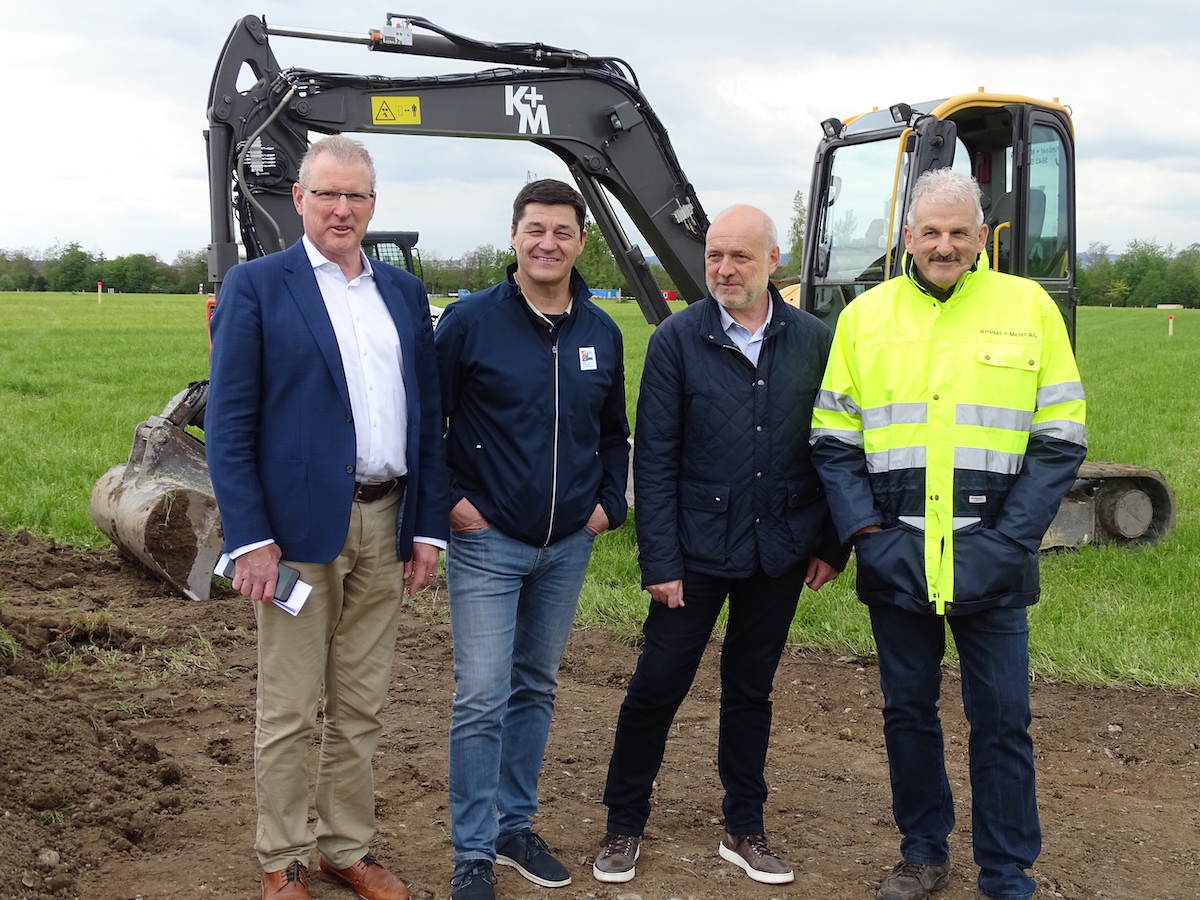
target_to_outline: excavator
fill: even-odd
[[[344,132],[465,137],[529,141],[548,149],[566,164],[648,321],[657,324],[671,313],[640,246],[633,243],[618,218],[614,200],[648,242],[684,300],[703,298],[703,242],[708,220],[675,155],[667,133],[638,86],[636,75],[624,61],[536,43],[489,43],[455,34],[417,16],[388,15],[384,26],[361,36],[269,27],[259,16],[238,20],[221,51],[210,90],[206,136],[212,240],[209,247],[209,275],[219,305],[221,281],[234,264],[286,248],[300,238],[303,228],[290,196],[310,135]],[[208,383],[198,380],[174,397],[162,412],[137,426],[130,457],[101,477],[91,493],[90,511],[100,530],[124,553],[139,561],[191,599],[207,599],[223,536],[200,437]],[[376,55],[382,69],[389,54],[463,60],[492,66],[476,72],[414,77],[348,74],[281,67],[270,44],[274,38],[357,44]],[[411,269],[411,247],[393,238]],[[364,250],[381,253],[368,235]]]
[[[831,118],[821,122],[823,134],[815,156],[802,269],[793,302],[834,326],[841,310],[864,291],[900,272],[904,247],[902,228],[913,185],[920,174],[932,168],[951,167],[973,176],[980,186],[988,231],[987,262],[997,270],[1037,280],[1055,301],[1075,342],[1078,293],[1076,283],[1075,146],[1070,109],[1058,102],[990,92],[979,91],[917,104],[900,103],[842,120]],[[1146,467],[1087,460],[1042,541],[1042,549],[1078,547],[1090,543],[1126,544],[1153,543],[1175,527],[1176,497],[1161,472]]]
[[[380,133],[530,141],[547,149],[565,163],[649,323],[658,324],[671,313],[640,246],[633,243],[616,213],[620,206],[674,282],[679,298],[691,303],[705,296],[703,242],[709,221],[666,136],[627,62],[537,43],[490,43],[458,35],[417,16],[389,14],[384,26],[362,37],[268,26],[263,19],[249,15],[235,24],[218,61],[209,96],[207,142],[212,236],[208,268],[218,304],[224,275],[240,260],[285,249],[303,233],[289,194],[311,133]],[[817,153],[799,304],[832,324],[845,303],[898,269],[902,243],[898,238],[909,185],[925,167],[968,164],[987,187],[990,216],[998,216],[992,258],[1008,270],[1044,280],[1074,332],[1074,160],[1069,115],[1062,106],[992,95],[973,103],[962,98],[892,111],[822,124],[825,136]],[[126,554],[140,561],[191,599],[207,599],[223,538],[200,438],[208,382],[195,382],[137,428],[129,461],[110,469],[92,490],[91,513],[101,530]],[[1051,528],[1064,535],[1047,546],[1077,546],[1091,541],[1155,541],[1174,523],[1174,499],[1160,474],[1134,466],[1082,476]],[[467,73],[415,76],[359,75],[280,67],[271,46],[272,37],[360,44],[367,52],[472,61],[493,67]],[[1029,183],[1038,166],[1060,166],[1059,181]],[[1040,227],[1031,233],[1033,194],[1043,194]],[[1058,157],[1052,155],[1040,127],[1057,134]]]

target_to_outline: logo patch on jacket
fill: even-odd
[[[987,499],[986,495],[968,495],[968,503],[973,504],[983,504],[987,502]]]
[[[579,358],[581,371],[595,371],[597,368],[597,361],[595,347],[579,347]]]

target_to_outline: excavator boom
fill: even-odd
[[[311,133],[368,133],[524,140],[546,147],[566,164],[649,323],[659,323],[671,313],[641,248],[632,242],[617,216],[618,205],[648,242],[683,299],[691,303],[704,297],[703,244],[708,220],[676,158],[668,134],[637,85],[632,69],[622,61],[538,44],[493,44],[454,34],[420,17],[389,15],[386,25],[361,37],[268,27],[262,19],[249,15],[234,25],[217,63],[209,95],[207,142],[211,228],[209,271],[218,303],[225,273],[240,261],[285,249],[301,237],[302,225],[290,197]],[[92,490],[91,513],[100,528],[120,549],[172,583],[188,598],[208,598],[212,571],[221,551],[222,535],[201,440],[186,427],[202,428],[207,382],[198,382],[137,428],[129,461],[108,471]],[[381,68],[389,54],[473,61],[500,67],[474,72],[410,77],[350,74],[281,67],[270,44],[273,37],[359,44]],[[389,236],[411,267],[411,238],[395,232]]]
[[[428,36],[413,31],[437,27],[418,17],[388,17],[399,22],[362,39],[268,28],[258,17],[248,16],[236,25],[225,46],[210,92],[208,147],[213,240],[210,250],[210,277],[218,284],[239,257],[234,228],[235,214],[248,258],[283,249],[299,238],[302,228],[289,195],[311,132],[444,136],[528,141],[546,148],[565,162],[649,322],[657,324],[671,312],[640,248],[633,243],[615,214],[614,199],[651,246],[685,301],[703,298],[703,242],[708,220],[674,153],[666,131],[623,62],[533,44],[497,46],[452,35],[440,29]],[[406,77],[321,72],[280,66],[268,41],[271,35],[357,42],[378,52],[508,63],[512,67],[458,74]],[[247,68],[258,80],[248,91],[235,88]]]

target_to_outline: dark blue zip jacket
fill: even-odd
[[[841,571],[850,552],[837,539],[821,483],[809,457],[810,416],[828,357],[833,332],[815,317],[787,305],[772,286],[772,316],[765,333],[757,367],[736,348],[722,329],[718,303],[709,297],[674,314],[658,327],[649,343],[639,396],[634,459],[636,522],[643,586],[682,579],[686,571],[724,577],[750,577],[761,567],[769,576],[778,576],[814,555]]]
[[[546,546],[582,529],[600,502],[613,529],[625,521],[629,426],[626,419],[622,334],[610,317],[591,302],[589,289],[574,269],[571,276],[572,311],[551,327],[530,309],[514,279],[515,263],[504,282],[461,299],[446,308],[435,331],[451,481],[451,508],[465,496],[502,533],[531,545]]]

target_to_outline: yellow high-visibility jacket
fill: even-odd
[[[905,273],[864,293],[842,312],[813,418],[812,459],[824,483],[840,540],[846,541],[860,528],[877,523],[884,530],[855,537],[859,598],[867,603],[891,603],[915,611],[957,614],[994,606],[1029,606],[1039,599],[1037,550],[1086,453],[1085,398],[1064,322],[1052,299],[1036,282],[990,271],[983,256],[978,267],[963,275],[947,300],[937,300],[918,281],[906,257]]]

